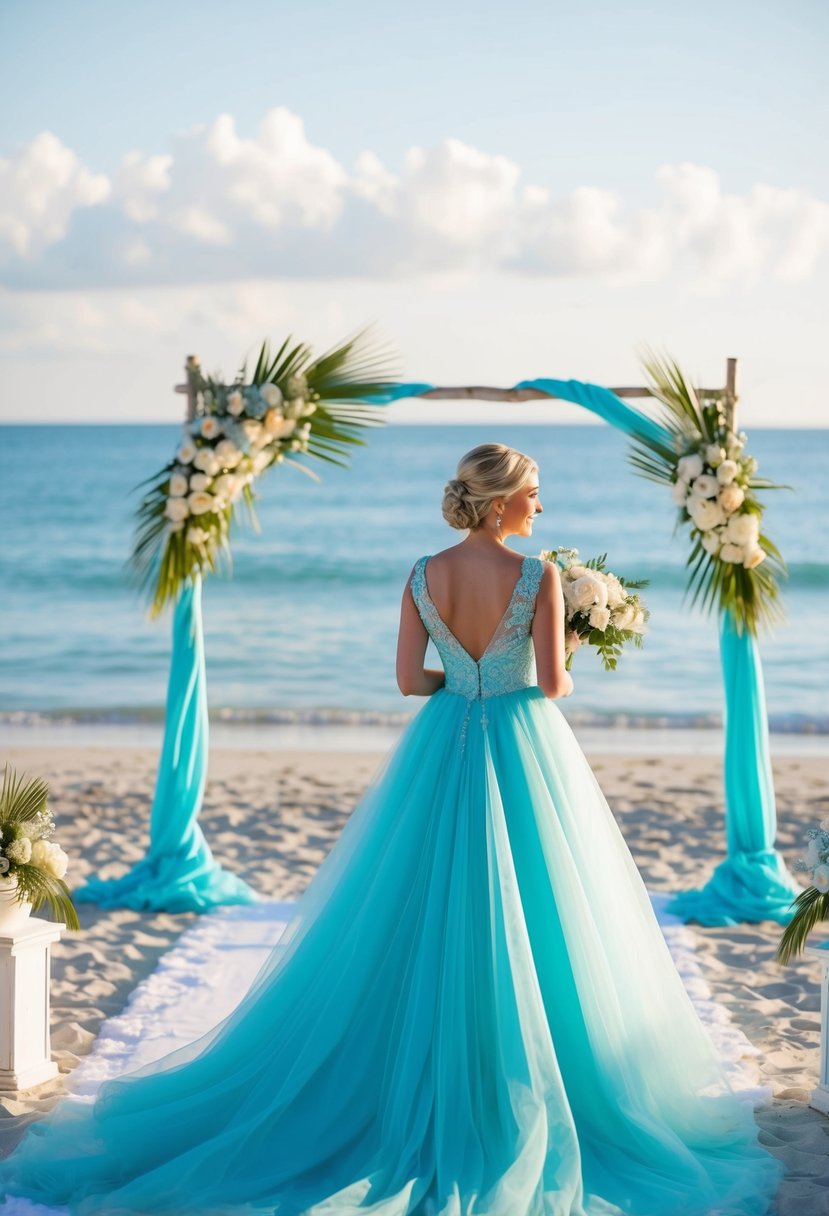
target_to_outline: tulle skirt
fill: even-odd
[[[751,1106],[734,1094],[677,973],[638,872],[585,757],[557,706],[534,687],[486,699],[486,709],[444,689],[430,698],[380,768],[337,842],[296,905],[294,917],[236,1010],[200,1040],[145,1068],[104,1084],[93,1106],[69,1097],[30,1131],[0,1171],[6,1190],[88,1216],[159,1213],[420,1216],[753,1216],[766,1212],[782,1168],[759,1144]]]

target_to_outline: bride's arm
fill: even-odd
[[[421,619],[411,593],[408,579],[402,597],[398,639],[396,672],[398,686],[404,695],[429,696],[444,685],[445,675],[442,670],[424,668],[424,661],[428,640],[428,633]]]
[[[546,563],[538,594],[531,632],[535,650],[538,684],[548,698],[557,698],[568,695],[573,691],[573,681],[565,666],[565,611],[559,571],[554,563]]]

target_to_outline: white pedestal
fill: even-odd
[[[0,930],[0,1092],[15,1092],[33,1087],[57,1075],[59,1069],[51,1057],[49,994],[51,944],[59,939],[66,925],[30,917],[17,928],[7,931]]]
[[[829,941],[806,947],[804,952],[822,961],[821,992],[821,1035],[819,1085],[811,1093],[810,1106],[829,1116]]]

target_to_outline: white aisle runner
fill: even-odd
[[[291,917],[294,901],[265,901],[252,905],[220,909],[200,917],[161,959],[154,972],[133,990],[122,1013],[104,1022],[90,1052],[74,1069],[69,1082],[75,1100],[91,1101],[103,1081],[138,1068],[201,1036],[229,1014],[248,988]],[[693,932],[674,916],[664,911],[669,895],[650,892],[652,904],[683,982],[725,1065],[732,1087],[751,1105],[769,1100],[772,1090],[757,1084],[757,1070],[751,1059],[761,1054],[732,1022],[728,1011],[713,1000],[695,953]],[[0,1207],[0,1216],[56,1216],[67,1211],[17,1199],[8,1199]]]

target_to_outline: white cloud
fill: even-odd
[[[518,164],[450,138],[435,148],[409,148],[397,174],[366,149],[350,173],[331,152],[310,142],[300,117],[281,106],[267,111],[254,138],[240,137],[231,114],[174,135],[170,153],[149,155],[128,151],[110,179],[90,171],[52,133],[44,133],[0,165],[0,265],[6,285],[19,289],[176,285],[212,281],[361,277],[382,280],[495,272],[626,284],[657,281],[675,273],[714,291],[722,284],[752,285],[760,281],[800,281],[812,275],[829,248],[829,205],[804,191],[756,184],[742,194],[726,193],[714,168],[686,163],[662,166],[655,173],[655,196],[650,205],[631,209],[617,192],[585,185],[562,196],[547,186],[522,182]]]

